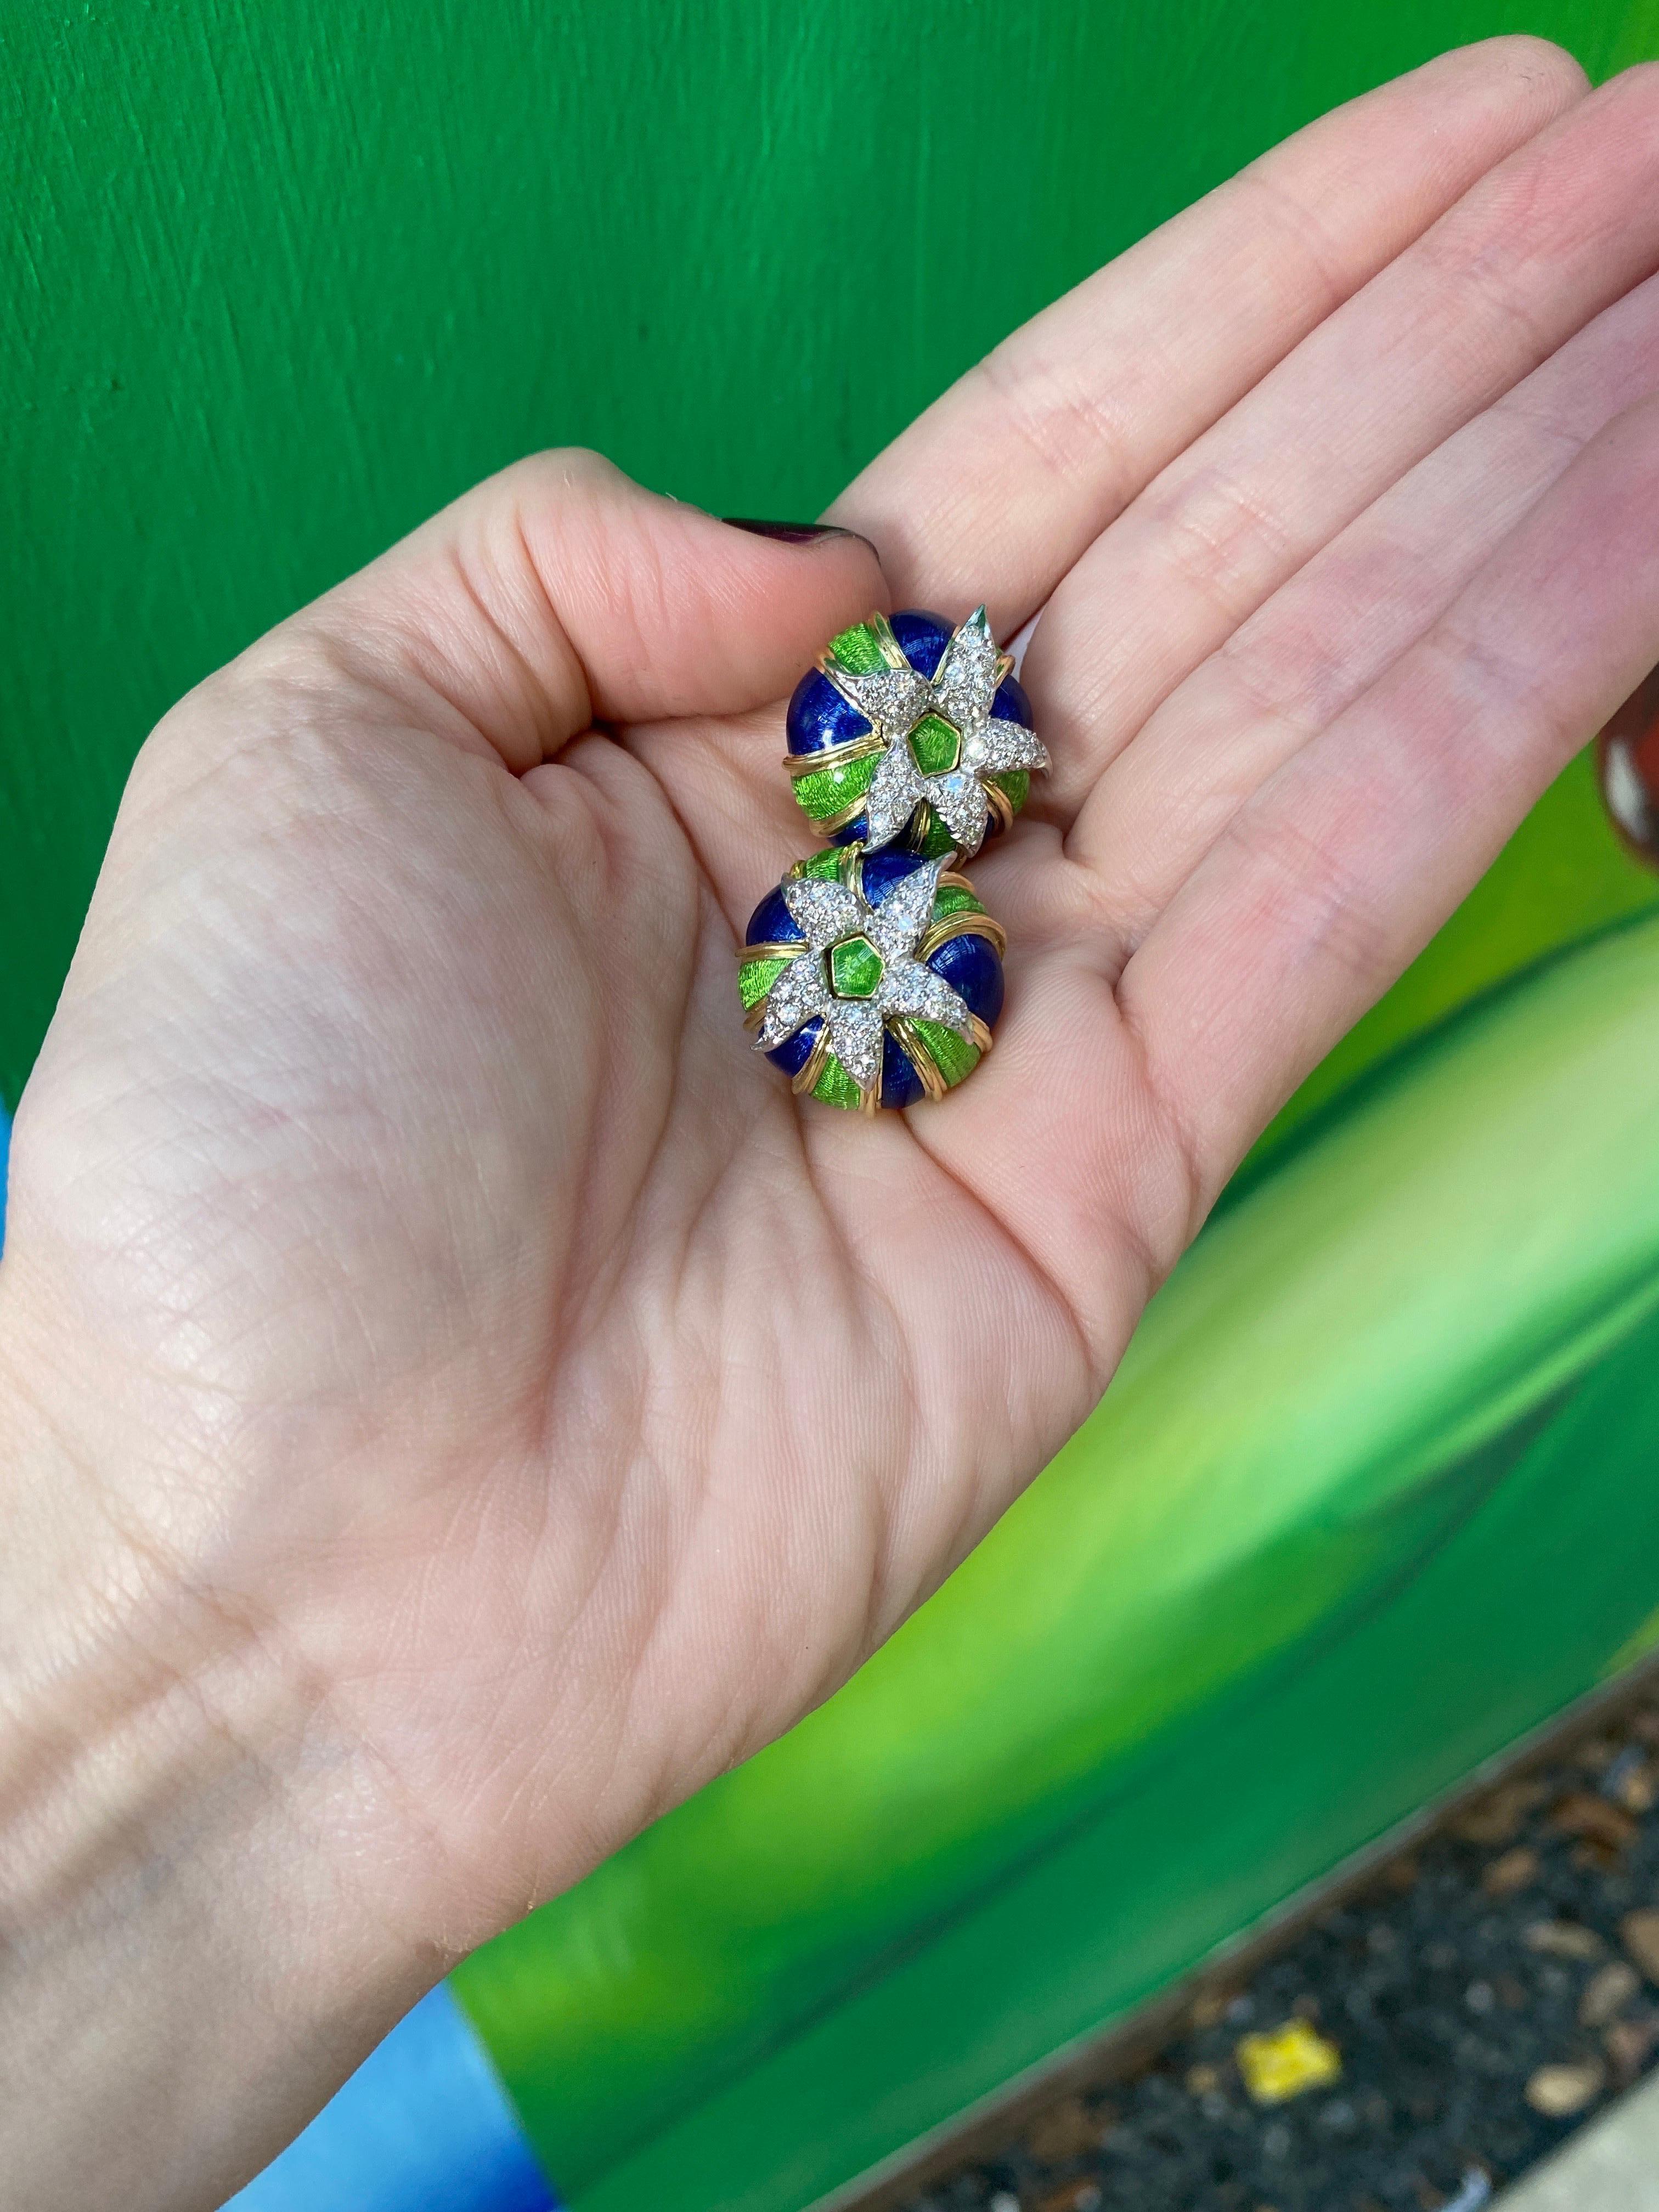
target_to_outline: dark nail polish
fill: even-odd
[[[1598,736],[1597,761],[1602,799],[1613,823],[1629,850],[1650,868],[1659,868],[1659,669],[1654,670],[1618,709]]]
[[[730,526],[792,544],[805,544],[836,538],[859,538],[874,553],[875,548],[860,534],[836,526],[790,522],[737,517],[722,518]]]

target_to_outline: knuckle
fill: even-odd
[[[1132,477],[1125,416],[1103,386],[1091,383],[1086,373],[1068,378],[1053,362],[1031,361],[1024,347],[1004,344],[985,357],[978,370],[1000,405],[1007,428],[1056,479],[1105,477],[1114,488],[1113,504],[1120,507],[1127,496]]]
[[[1264,568],[1281,568],[1291,553],[1284,520],[1237,477],[1216,465],[1194,472],[1155,498],[1149,511],[1162,532],[1165,561],[1173,572],[1215,606],[1231,627],[1255,609]]]
[[[1253,810],[1245,810],[1225,835],[1244,849],[1253,881],[1250,910],[1242,927],[1251,937],[1295,944],[1305,956],[1318,955],[1357,983],[1368,983],[1378,966],[1378,948],[1352,866],[1340,856],[1354,850],[1360,823],[1339,824],[1329,835],[1315,835],[1284,813],[1265,821]]]

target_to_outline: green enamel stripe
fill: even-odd
[[[925,805],[919,810],[923,826],[917,848],[925,859],[944,858],[955,852],[955,843],[951,833],[929,806]]]
[[[1003,792],[1016,813],[1023,807],[1030,793],[1030,772],[1017,769],[991,779]]]
[[[858,1086],[832,1052],[827,1057],[822,1072],[811,1094],[816,1100],[842,1109],[856,1109],[861,1104],[861,1094]]]
[[[800,864],[799,872],[802,876],[820,879],[833,880],[839,878],[843,855],[842,848],[831,847],[821,850]]]
[[[848,669],[858,673],[873,673],[887,665],[874,632],[867,623],[860,623],[840,633],[830,642],[830,652]]]
[[[981,1054],[977,1048],[948,1028],[925,1019],[915,1019],[912,1025],[949,1086],[960,1083],[978,1064]]]
[[[827,818],[866,795],[881,757],[878,754],[866,754],[863,757],[838,766],[829,766],[795,780],[794,796],[805,812],[815,820]]]
[[[738,971],[738,987],[742,1006],[746,1012],[767,994],[778,975],[790,962],[779,957],[743,962]]]
[[[945,884],[938,890],[933,905],[933,919],[937,921],[958,912],[984,913],[985,909],[975,894],[963,887]]]

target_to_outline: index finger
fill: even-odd
[[[1230,408],[1315,326],[1431,225],[1479,177],[1583,96],[1587,81],[1571,57],[1542,40],[1507,36],[1448,54],[1318,119],[1147,237],[1003,342],[868,466],[828,512],[876,542],[896,600],[934,603],[955,614],[983,599],[1001,636],[1026,621],[1097,534],[1170,460]]]

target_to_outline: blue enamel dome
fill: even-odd
[[[988,939],[971,933],[949,939],[930,956],[926,964],[955,988],[969,1010],[992,1028],[1001,1013],[1004,1000],[1003,965]]]
[[[814,1018],[780,1045],[764,1055],[793,1079],[810,1057],[823,1025],[819,1018]]]
[[[896,640],[917,673],[930,679],[936,675],[954,627],[942,616],[926,610],[903,610],[891,616],[890,624]]]
[[[849,705],[820,671],[812,670],[801,678],[792,695],[787,717],[787,743],[792,755],[807,754],[868,733],[870,722]]]
[[[900,1110],[920,1101],[925,1096],[924,1087],[912,1062],[890,1032],[884,1039],[883,1060],[879,1103],[883,1108]]]
[[[921,856],[902,848],[887,847],[865,856],[861,872],[865,898],[872,907],[878,906],[896,885],[924,865]]]
[[[848,704],[820,671],[813,670],[802,677],[791,696],[786,721],[788,751],[799,757],[866,734],[871,724]],[[936,673],[953,628],[944,617],[927,610],[902,610],[890,617],[890,628],[902,650],[919,673],[930,678]],[[1023,719],[1011,711],[1008,719]],[[1029,705],[1024,710],[1029,726]]]
[[[992,713],[995,718],[1015,722],[1029,729],[1035,729],[1035,720],[1028,696],[1018,678],[1012,675],[1005,678],[993,702]]]
[[[788,943],[802,939],[803,933],[789,912],[781,888],[774,888],[758,904],[750,918],[745,934],[746,944]]]

